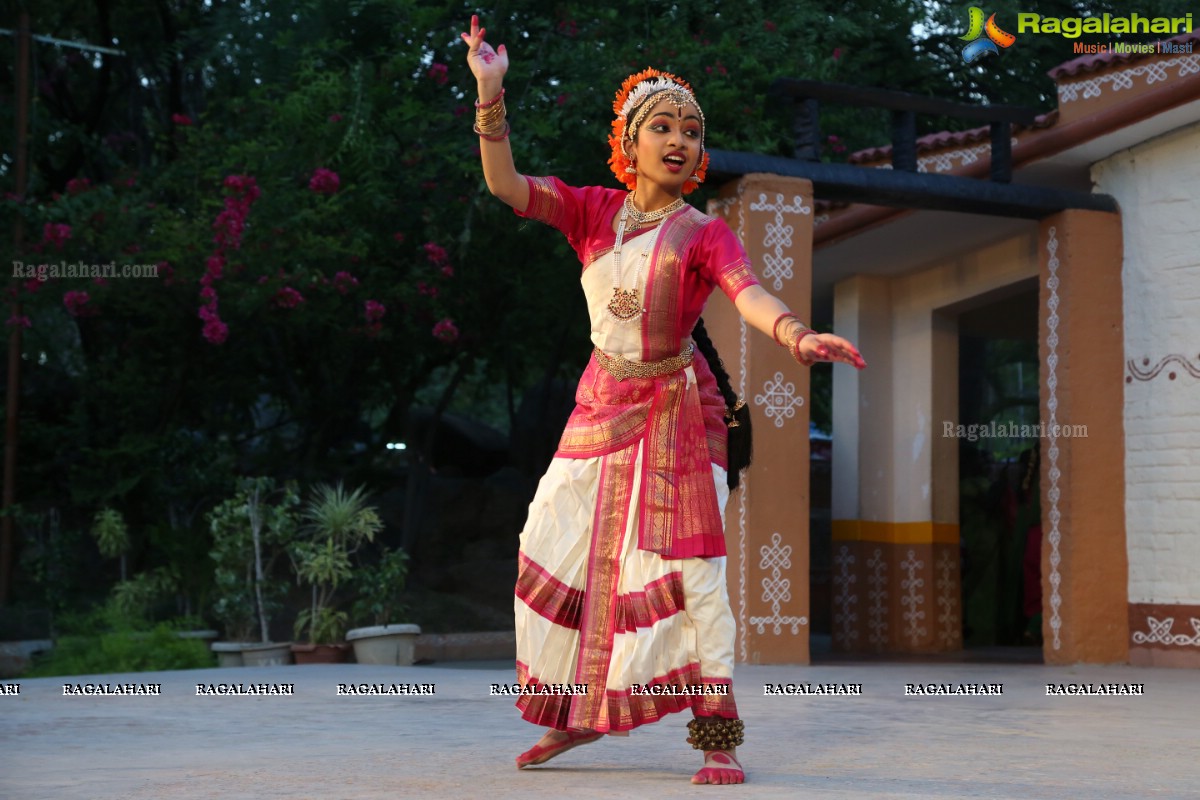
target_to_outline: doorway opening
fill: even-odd
[[[993,656],[1007,660],[1041,662],[1041,560],[1039,360],[1038,345],[1038,288],[1035,280],[1012,287],[1001,296],[959,312],[959,423],[962,427],[959,443],[959,505],[963,650],[975,657]]]

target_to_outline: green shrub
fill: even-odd
[[[110,609],[66,620],[63,627],[69,632],[57,638],[54,650],[37,657],[26,678],[207,668],[215,666],[215,658],[202,640],[180,638],[177,633],[178,627],[164,622],[148,631],[136,631],[121,623]]]

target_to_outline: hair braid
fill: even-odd
[[[741,471],[750,465],[752,458],[752,437],[751,418],[749,406],[744,404],[741,408],[733,412],[732,419],[738,423],[728,428],[727,458],[728,462],[727,482],[731,491],[739,486]],[[715,377],[718,388],[725,401],[727,413],[737,405],[738,397],[731,385],[730,378],[706,330],[702,318],[697,321],[692,333],[692,337]]]

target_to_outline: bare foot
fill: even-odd
[[[694,775],[690,781],[694,784],[739,784],[745,781],[744,771],[736,759],[736,749],[728,750],[712,750],[704,752],[705,759],[703,768]]]
[[[518,756],[516,760],[518,769],[532,765],[541,764],[562,753],[581,745],[590,743],[599,739],[604,734],[593,731],[561,731],[550,729],[539,741],[534,747]]]

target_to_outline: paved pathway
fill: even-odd
[[[538,731],[518,718],[510,698],[489,696],[490,684],[512,681],[512,669],[495,662],[463,662],[401,668],[354,665],[218,669],[93,677],[91,683],[161,683],[161,697],[63,696],[63,682],[86,683],[88,678],[21,680],[19,696],[0,696],[0,797],[4,800],[75,800],[195,798],[487,798],[666,798],[726,795],[743,798],[863,798],[878,799],[983,798],[1102,800],[1113,798],[1200,798],[1200,676],[1191,671],[1121,667],[954,664],[845,664],[804,667],[740,666],[737,673],[738,702],[748,733],[742,756],[751,781],[740,787],[692,787],[688,781],[700,758],[683,742],[685,718],[677,714],[624,738],[611,737],[566,754],[543,767],[516,771],[512,758],[536,740]],[[294,683],[294,696],[196,697],[196,683]],[[1046,697],[1046,683],[1145,684],[1143,696]],[[401,697],[336,696],[338,683],[436,684],[434,695]],[[763,696],[767,683],[862,684],[862,696]],[[1004,684],[1001,696],[904,696],[906,684]]]

